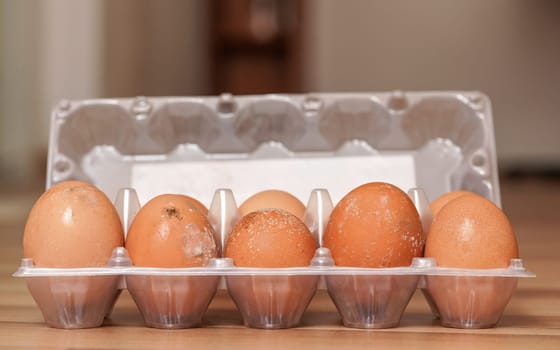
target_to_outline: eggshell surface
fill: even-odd
[[[68,181],[56,184],[44,193],[36,202],[29,215],[25,226],[23,238],[23,254],[25,258],[32,258],[35,266],[40,267],[66,268],[93,267],[105,266],[110,258],[114,248],[122,246],[124,240],[122,225],[116,209],[104,193],[92,185],[81,181]]]
[[[142,207],[132,222],[126,238],[125,246],[134,265],[148,267],[196,267],[207,266],[209,259],[217,256],[217,247],[213,229],[206,216],[202,215],[199,208],[185,195],[165,194],[155,197]]]
[[[325,247],[329,248],[337,266],[369,267],[374,268],[384,267],[407,266],[411,264],[412,258],[421,256],[424,243],[421,220],[415,207],[409,196],[397,187],[387,183],[379,182],[365,184],[356,188],[341,199],[332,212],[325,230],[323,242]]]
[[[185,195],[181,195],[185,197],[185,199],[189,200],[194,207],[194,208],[199,210],[199,211],[202,215],[206,216],[208,215],[208,211],[207,207],[198,200],[197,199],[190,196]]]
[[[443,207],[451,201],[462,196],[467,195],[476,195],[474,196],[478,195],[474,193],[469,191],[452,191],[445,193],[434,200],[431,204],[431,209],[432,215],[434,218],[441,209]]]
[[[251,212],[263,209],[282,209],[287,211],[299,218],[302,221],[306,210],[305,206],[298,198],[287,192],[279,190],[267,190],[255,194],[247,199],[240,205],[239,210],[241,216],[244,216]]]
[[[503,211],[490,201],[480,196],[469,196],[458,197],[443,207],[432,223],[426,242],[425,256],[434,258],[439,266],[448,267],[480,269],[491,268],[504,268],[509,266],[511,258],[518,258],[518,244],[512,226]]]
[[[268,267],[272,268],[308,266],[314,254],[316,247],[315,241],[306,225],[294,215],[283,210],[275,209],[266,209],[249,213],[240,219],[228,237],[225,250],[225,257],[232,258],[236,266],[251,267]]]

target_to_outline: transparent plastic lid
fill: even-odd
[[[93,183],[113,199],[120,188],[136,188],[141,204],[160,193],[183,193],[192,195],[208,206],[217,187],[231,189],[240,202],[258,191],[273,188],[288,191],[304,202],[313,188],[327,188],[335,204],[346,193],[360,184],[373,181],[385,181],[396,185],[404,190],[415,187],[423,188],[430,200],[449,190],[472,190],[500,205],[491,105],[488,97],[478,92],[397,92],[376,93],[319,93],[313,94],[234,96],[229,94],[207,97],[169,97],[108,99],[61,102],[53,111],[48,164],[47,187],[64,180],[77,179]]]

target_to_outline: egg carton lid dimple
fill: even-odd
[[[489,98],[479,92],[396,92],[326,93],[234,96],[230,94],[196,97],[147,97],[64,101],[54,108],[52,113],[47,174],[47,187],[64,180],[75,179],[91,182],[113,199],[120,188],[130,187],[137,189],[141,204],[160,193],[186,193],[208,205],[216,188],[230,188],[240,201],[261,190],[275,188],[290,192],[303,201],[313,188],[327,188],[336,202],[354,187],[366,182],[385,181],[404,189],[421,187],[431,200],[447,191],[463,189],[476,192],[500,205],[500,198],[491,107]]]

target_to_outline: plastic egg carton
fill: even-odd
[[[445,326],[472,328],[493,326],[500,317],[520,277],[533,276],[523,268],[521,260],[515,260],[509,268],[496,270],[465,270],[438,268],[432,259],[416,258],[409,267],[375,269],[336,267],[328,250],[321,246],[323,230],[335,202],[356,186],[373,181],[385,181],[407,190],[418,208],[426,233],[431,222],[428,200],[454,189],[470,190],[500,204],[491,107],[487,96],[477,92],[397,92],[365,93],[237,96],[132,98],[74,101],[62,101],[52,112],[46,187],[58,182],[75,179],[91,182],[115,200],[126,230],[141,204],[161,193],[184,193],[210,204],[209,217],[221,248],[238,217],[236,203],[263,189],[278,188],[291,193],[308,204],[305,220],[319,247],[309,267],[278,269],[237,268],[229,258],[212,259],[207,267],[169,269],[133,267],[124,248],[117,248],[105,268],[56,269],[34,267],[32,261],[25,258],[15,276],[26,278],[29,289],[49,325],[60,328],[98,327],[110,312],[121,289],[127,288],[143,315],[146,325],[159,328],[184,328],[198,325],[218,287],[226,288],[240,311],[245,325],[257,328],[284,328],[296,326],[318,287],[326,288],[339,312],[344,326],[361,328],[384,328],[397,326],[412,295],[418,287],[423,291],[434,313]]]
[[[153,268],[133,266],[124,247],[116,248],[106,268],[35,268],[30,259],[24,259],[15,277],[27,277],[28,287],[49,325],[59,328],[83,328],[100,326],[114,304],[121,288],[127,288],[143,316],[147,326],[158,328],[186,328],[200,325],[205,312],[223,279],[227,290],[241,314],[245,325],[254,328],[288,328],[297,326],[322,280],[340,315],[345,326],[356,328],[388,328],[397,326],[410,299],[417,288],[421,287],[436,317],[440,317],[442,325],[461,328],[485,328],[494,326],[499,320],[517,285],[517,278],[534,276],[525,270],[520,259],[514,259],[510,268],[491,270],[471,270],[439,268],[433,259],[415,258],[409,267],[370,268],[336,267],[329,250],[322,246],[322,237],[333,205],[327,190],[317,189],[312,191],[305,216],[305,223],[310,229],[319,247],[309,266],[294,268],[254,268],[236,267],[230,258],[212,258],[208,266],[193,268]],[[239,215],[232,190],[222,189],[216,191],[209,213],[209,220],[213,224],[220,252]],[[123,189],[119,193],[116,205],[126,229],[141,206],[133,189]],[[420,214],[425,226],[431,219],[427,199],[421,189],[411,189],[409,194]]]

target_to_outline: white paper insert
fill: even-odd
[[[412,155],[369,155],[362,156],[256,159],[214,160],[179,162],[167,162],[139,163],[132,165],[131,185],[138,193],[142,205],[155,196],[165,193],[182,193],[196,198],[208,206],[217,188],[228,188],[232,190],[238,205],[251,195],[266,189],[280,189],[293,194],[306,204],[312,190],[316,188],[326,188],[335,204],[352,189],[364,183],[375,181],[385,181],[393,184],[405,191],[416,186],[414,160]]]

